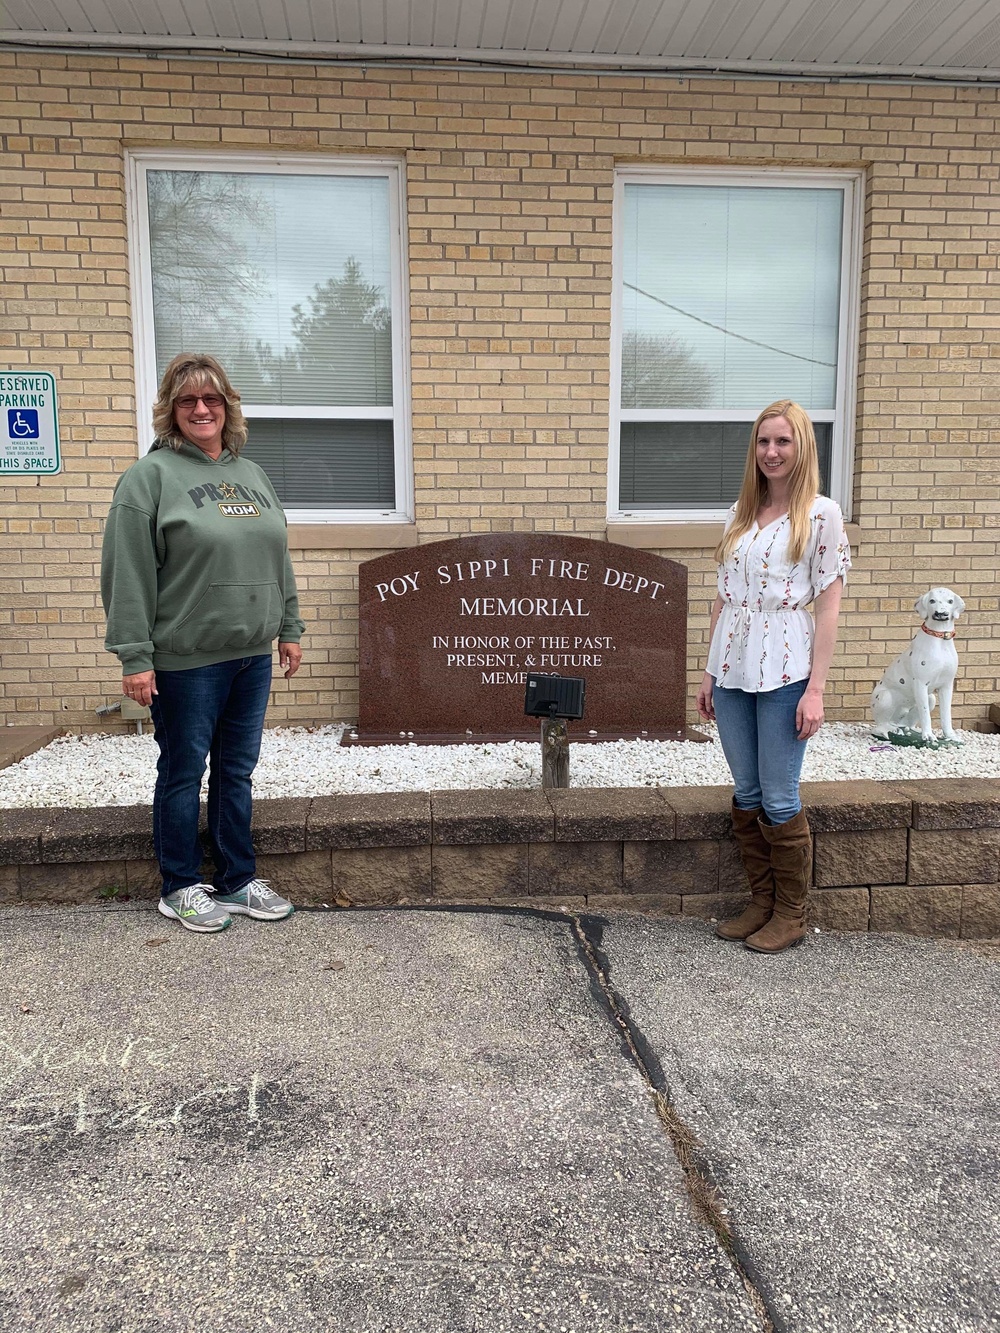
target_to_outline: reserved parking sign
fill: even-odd
[[[28,371],[0,371],[0,482],[4,474],[29,475],[54,474],[61,470],[55,378],[51,373]]]

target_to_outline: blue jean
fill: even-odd
[[[201,780],[209,757],[208,828],[215,866],[214,887],[220,893],[235,893],[255,877],[256,866],[251,837],[252,774],[258,760],[271,682],[272,659],[268,654],[183,670],[157,671],[151,710],[159,752],[153,804],[154,843],[165,895],[201,881],[202,852],[198,829]]]
[[[799,782],[807,742],[798,740],[795,723],[796,708],[808,684],[807,678],[771,691],[755,693],[715,686],[712,695],[721,744],[735,783],[734,802],[742,810],[762,808],[771,824],[783,824],[800,811]]]

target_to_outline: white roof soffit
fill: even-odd
[[[643,73],[866,80],[921,80],[1000,84],[1000,0],[841,0],[384,0],[379,6],[368,0],[205,0],[196,6],[180,0],[5,0],[0,42],[10,47],[172,53],[179,55],[361,63],[425,63]]]

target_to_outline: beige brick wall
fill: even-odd
[[[820,165],[868,169],[854,510],[860,534],[828,701],[832,718],[861,719],[873,682],[915,629],[911,602],[930,584],[953,584],[966,598],[956,716],[965,726],[981,719],[998,692],[998,541],[1000,537],[1000,410],[993,359],[1000,351],[999,93],[988,89],[353,68],[0,52],[2,365],[53,371],[59,383],[64,471],[56,477],[0,480],[0,712],[6,722],[95,726],[94,707],[118,694],[116,663],[105,653],[97,584],[100,534],[114,479],[138,452],[125,212],[124,148],[148,146],[397,154],[406,161],[416,522],[421,542],[466,532],[560,530],[596,537],[605,535],[612,187],[615,164],[629,162]],[[305,667],[292,685],[278,684],[269,720],[309,722],[356,716],[356,565],[381,550],[356,543],[338,550],[326,540],[295,553],[309,635]],[[713,568],[708,550],[666,550],[691,569],[691,689],[701,670]]]

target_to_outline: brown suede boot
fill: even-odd
[[[812,839],[805,812],[801,810],[793,818],[780,825],[771,825],[761,822],[761,831],[770,846],[770,856],[775,884],[775,903],[772,917],[766,925],[744,941],[746,948],[760,953],[778,953],[797,943],[806,933],[804,916],[812,866]]]
[[[715,932],[720,938],[733,941],[742,941],[762,928],[771,918],[775,901],[775,887],[770,858],[770,845],[762,834],[759,822],[760,808],[748,811],[736,807],[734,802],[732,809],[733,834],[738,846],[751,891],[750,903],[739,916],[718,924]]]

